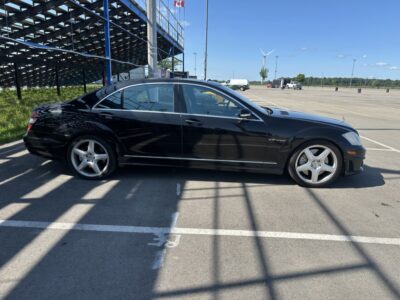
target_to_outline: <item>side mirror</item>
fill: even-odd
[[[250,119],[252,115],[250,111],[246,109],[242,109],[239,114],[239,118],[244,119]]]

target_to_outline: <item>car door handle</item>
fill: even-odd
[[[100,116],[105,118],[108,119],[112,119],[113,117],[112,113],[105,112],[101,112],[100,115]]]
[[[189,125],[197,126],[201,126],[202,124],[201,122],[195,119],[186,119],[185,122]]]

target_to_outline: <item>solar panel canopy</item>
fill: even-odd
[[[17,77],[21,86],[55,86],[57,74],[60,85],[81,85],[83,77],[87,83],[99,80],[103,77],[105,65],[105,52],[103,0],[5,0],[0,6],[0,88],[15,86]],[[139,66],[147,65],[147,19],[144,2],[129,0],[109,0],[110,39],[113,74],[123,73]],[[158,60],[183,53],[183,28],[177,20],[171,17],[171,11],[158,0],[157,19]]]

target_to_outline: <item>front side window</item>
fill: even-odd
[[[147,85],[140,85],[129,87],[123,90],[122,99],[122,105],[124,109],[131,110],[156,111],[161,112],[174,112],[174,90],[173,85],[169,84],[149,84]]]
[[[140,85],[129,87],[114,93],[109,96],[98,104],[96,108],[107,109],[141,110],[143,111],[174,112],[174,89],[172,84],[149,84],[147,85]]]
[[[238,118],[241,112],[244,108],[225,96],[213,90],[206,87],[201,86],[189,85],[182,85],[182,88],[184,96],[187,112],[191,114],[218,116]]]
[[[122,91],[118,91],[110,95],[105,99],[99,103],[96,107],[98,108],[105,109],[122,109],[121,100]]]

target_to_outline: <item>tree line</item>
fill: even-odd
[[[352,87],[359,87],[382,88],[400,88],[400,80],[383,79],[367,78],[363,78],[355,77],[351,79],[350,77],[307,77],[303,74],[299,74],[292,78],[289,77],[285,78],[302,83],[305,86],[320,86],[345,87],[349,87],[351,82]],[[260,81],[251,81],[250,84],[260,84]],[[267,84],[272,82],[268,80],[264,82]]]
[[[345,87],[349,87],[351,82],[352,87],[362,87],[383,88],[400,88],[400,80],[382,79],[376,79],[360,78],[356,77],[351,79],[352,78],[340,77],[305,77],[301,84],[308,86],[332,86]],[[297,76],[292,79],[296,80]]]

